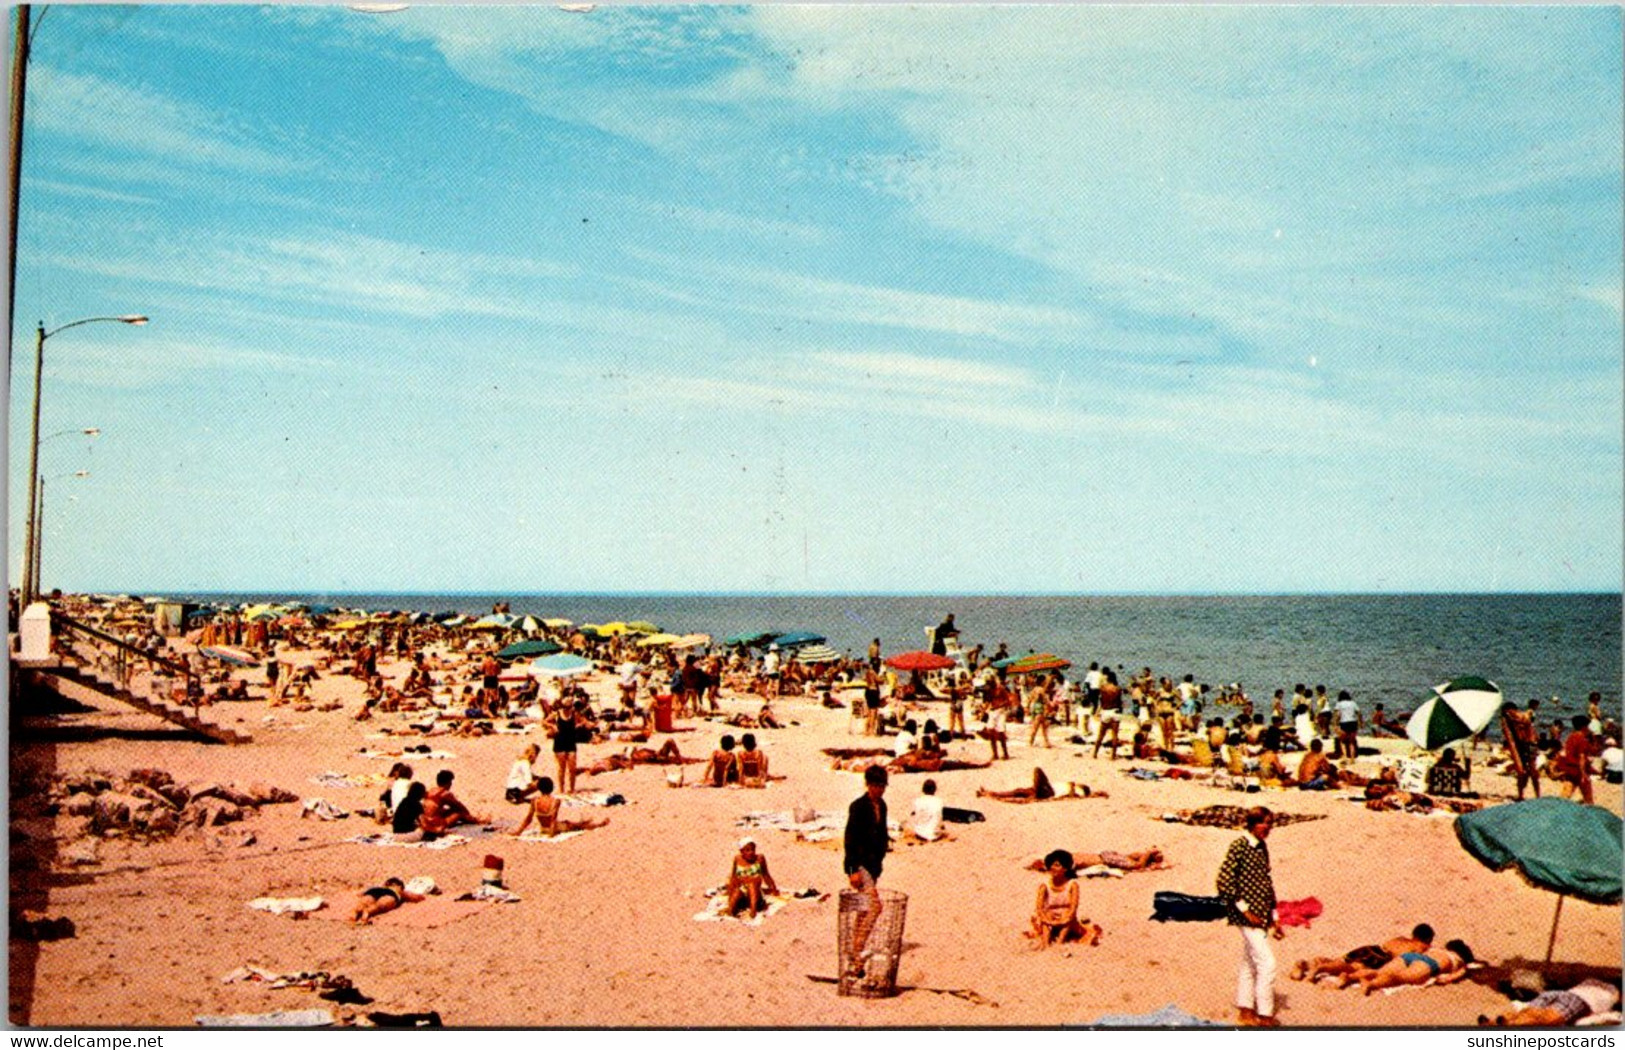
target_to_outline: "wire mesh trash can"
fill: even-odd
[[[838,995],[870,998],[882,998],[896,995],[896,980],[902,948],[908,898],[906,894],[885,889],[878,889],[881,906],[878,918],[867,915],[872,903],[867,894],[848,889],[841,892],[838,915]],[[860,922],[870,922],[872,926],[860,952],[857,947]]]

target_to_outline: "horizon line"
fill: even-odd
[[[63,590],[63,594],[125,595],[235,595],[255,597],[282,595],[313,595],[339,597],[549,598],[632,597],[667,598],[693,597],[716,598],[828,598],[851,597],[902,598],[1074,598],[1137,597],[1148,598],[1383,597],[1436,597],[1601,596],[1625,593],[1621,591],[1590,588],[1563,590],[1474,590],[1452,589],[1376,591],[1372,590],[1174,591],[1128,590],[1077,591],[831,590],[638,590],[616,589],[594,590],[427,590],[288,588],[227,589],[196,587]]]

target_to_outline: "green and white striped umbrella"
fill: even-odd
[[[1468,675],[1434,686],[1435,696],[1423,703],[1412,715],[1407,725],[1407,737],[1419,747],[1433,751],[1467,740],[1490,724],[1506,703],[1499,688],[1493,681]]]
[[[826,645],[810,645],[798,649],[794,654],[798,661],[805,664],[814,664],[835,662],[843,659],[843,654]]]

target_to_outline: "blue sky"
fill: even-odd
[[[135,590],[1208,592],[1617,589],[1622,547],[1621,11],[1568,7],[1234,8],[420,8],[379,15],[338,8],[53,6],[38,31],[30,72],[11,410],[10,571],[20,565],[34,322],[143,311],[151,326],[85,325],[48,342],[44,432],[101,427],[46,444],[45,586]]]

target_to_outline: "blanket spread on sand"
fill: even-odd
[[[335,1022],[331,1012],[324,1009],[307,1009],[303,1010],[283,1010],[257,1014],[209,1015],[198,1015],[193,1019],[199,1027],[221,1028],[303,1028],[332,1026]]]
[[[392,910],[373,917],[370,924],[397,926],[424,929],[433,929],[464,919],[493,905],[492,900],[469,900],[439,896],[424,901],[406,903]],[[310,918],[330,922],[348,922],[354,913],[347,909],[330,909],[310,914]]]
[[[1217,804],[1194,810],[1186,810],[1164,814],[1161,819],[1166,822],[1174,822],[1200,826],[1240,829],[1244,827],[1246,808],[1240,806]],[[1294,814],[1277,812],[1274,823],[1278,827],[1301,822],[1325,819],[1325,814]]]
[[[306,898],[279,898],[263,897],[252,900],[247,905],[250,909],[262,911],[273,914],[308,913],[316,911],[324,907],[325,903],[321,896]]]
[[[386,783],[388,779],[385,775],[376,773],[348,774],[332,771],[325,771],[310,778],[312,783],[325,787],[344,788],[364,788],[376,786]]]
[[[460,834],[445,834],[431,841],[413,840],[398,840],[390,831],[370,834],[363,834],[344,840],[351,843],[373,846],[411,848],[438,850],[450,849],[468,843],[470,838]]]
[[[562,803],[600,807],[604,807],[628,804],[626,798],[619,793],[600,791],[580,791],[569,794],[561,794],[557,796]]]
[[[1090,1023],[1090,1027],[1116,1027],[1139,1028],[1162,1027],[1225,1027],[1217,1023],[1195,1016],[1170,1003],[1154,1011],[1141,1015],[1123,1014],[1104,1015]]]
[[[737,916],[727,914],[723,887],[717,887],[707,892],[710,898],[705,909],[693,917],[695,922],[728,922],[755,927],[762,925],[765,918],[782,911],[788,902],[788,898],[767,894],[763,898],[768,906],[753,919],[748,917],[743,913]]]

